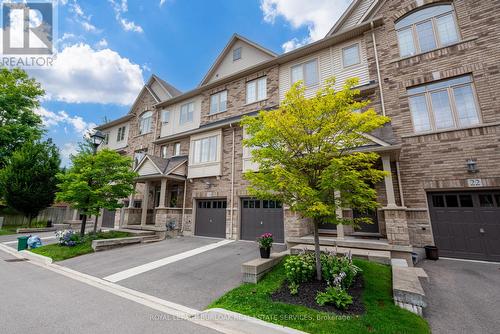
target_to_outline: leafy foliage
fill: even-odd
[[[368,143],[365,133],[369,133],[388,122],[389,118],[377,115],[373,108],[362,112],[355,111],[367,109],[369,101],[359,101],[359,90],[353,88],[359,83],[357,79],[347,80],[342,89],[337,92],[334,87],[336,81],[331,77],[312,99],[305,98],[305,88],[301,82],[293,85],[278,109],[269,111],[261,111],[256,117],[243,117],[242,124],[250,137],[242,142],[247,147],[251,148],[252,160],[259,165],[259,170],[246,172],[244,176],[250,183],[248,190],[251,196],[278,200],[290,206],[291,210],[300,213],[303,217],[311,219],[315,225],[316,267],[318,279],[322,278],[321,273],[317,226],[321,223],[328,223],[352,225],[357,223],[361,220],[338,217],[336,213],[338,209],[348,207],[363,211],[369,211],[377,208],[376,193],[371,185],[383,180],[385,173],[373,167],[379,156],[374,153],[356,152],[356,149]]]
[[[44,95],[44,91],[39,84],[33,78],[29,78],[25,71],[18,69],[10,69],[2,68],[0,71],[0,170],[6,165],[9,157],[26,143],[34,141],[39,139],[42,133],[42,122],[40,116],[33,111],[39,107],[39,98]]]
[[[345,290],[340,287],[334,286],[329,286],[325,292],[319,292],[316,297],[316,301],[320,306],[324,306],[326,304],[333,304],[338,308],[343,310],[353,303],[352,297]]]
[[[55,197],[57,181],[56,175],[59,171],[60,160],[58,148],[49,140],[45,142],[27,142],[9,158],[8,163],[4,169],[0,170],[0,186],[3,190],[4,198],[8,206],[22,213],[31,220],[32,218],[36,217],[41,210],[49,206],[53,203]]]
[[[258,242],[260,247],[263,248],[269,248],[271,247],[274,240],[273,239],[273,235],[270,233],[263,233],[258,239],[257,237],[257,242]]]
[[[351,286],[355,278],[362,270],[352,263],[352,258],[349,256],[344,256],[340,257],[333,254],[325,254],[321,254],[321,259],[323,279],[328,282],[329,285],[333,286],[340,285],[342,288],[347,289]]]
[[[298,290],[300,283],[306,282],[311,280],[314,276],[315,261],[313,256],[309,253],[304,253],[300,255],[287,257],[284,264],[285,268],[286,277],[289,284],[290,293],[294,295],[298,293]]]

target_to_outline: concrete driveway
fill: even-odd
[[[219,239],[196,237],[180,237],[156,243],[131,246],[87,255],[59,262],[59,264],[81,272],[105,279],[124,273],[125,277],[112,281],[123,286],[166,300],[192,308],[202,310],[214,300],[233,288],[241,284],[241,263],[260,257],[257,244],[253,242],[237,241],[226,241]],[[126,272],[150,266],[142,272],[133,273],[128,278]],[[275,245],[273,251],[280,251],[285,249],[285,245]],[[167,264],[154,266],[155,262],[166,261]],[[189,253],[201,251],[193,256]],[[183,256],[188,253],[188,257]]]
[[[428,306],[424,311],[424,316],[429,322],[433,333],[460,333],[479,333],[483,334],[490,333],[495,334],[500,332],[500,263],[486,263],[441,259],[437,261],[425,260],[421,265],[429,275],[430,281],[424,284],[424,288],[428,302]]]

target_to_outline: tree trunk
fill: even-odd
[[[318,220],[314,220],[314,238],[315,250],[316,270],[316,277],[318,281],[322,281],[322,269],[320,255],[319,233],[318,228],[319,223]]]
[[[31,228],[31,225],[33,217],[30,215],[32,214],[29,215],[28,228]]]
[[[87,216],[85,213],[82,218],[81,228],[80,233],[81,237],[83,238],[85,234],[85,230],[87,218]]]
[[[95,218],[94,226],[93,231],[94,234],[98,233],[97,232],[97,223],[99,215],[96,215]]]

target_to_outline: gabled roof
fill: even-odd
[[[164,176],[168,175],[180,166],[188,161],[188,156],[177,156],[167,159],[152,155],[146,154],[143,158],[134,169],[137,173],[145,163],[149,161],[153,164],[156,169],[158,173],[152,175]]]
[[[236,33],[232,35],[229,41],[224,48],[210,68],[202,80],[199,86],[201,86],[207,83],[226,56],[231,50],[234,45],[238,40],[250,45],[251,46],[274,58],[278,56],[276,53],[248,39]]]
[[[143,87],[137,96],[128,113],[132,113],[132,112],[139,101],[143,93],[147,91],[148,93],[152,95],[157,104],[163,101],[154,92],[151,88],[152,84],[156,81],[163,88],[165,92],[169,97],[169,99],[178,96],[182,94],[182,92],[170,84],[163,80],[158,77],[157,75],[153,74],[148,81]]]
[[[377,6],[380,1],[378,0],[353,0],[350,5],[330,30],[325,37],[331,36],[341,31],[345,23],[354,15],[357,10],[363,11],[359,16],[359,18],[356,18],[357,20],[354,25],[360,24],[366,20]]]
[[[168,92],[171,97],[175,97],[180,95],[183,93],[175,87],[164,80],[158,77],[157,75],[153,74],[150,80],[154,78],[155,79],[159,82],[162,87]]]

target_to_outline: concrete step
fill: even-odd
[[[342,247],[320,246],[320,250],[323,252],[332,253],[334,252],[340,255],[344,255],[349,253],[349,250],[354,258],[358,258],[384,264],[391,264],[391,255],[390,251],[386,251],[366,249],[350,248]],[[292,254],[298,254],[304,251],[310,252],[314,252],[314,245],[306,244],[301,244],[291,247],[290,252]]]
[[[320,237],[320,245],[325,246],[333,246],[344,247],[354,249],[367,249],[374,250],[387,251],[412,252],[413,248],[412,246],[394,245],[390,244],[385,240],[366,239],[350,237],[346,237],[345,239],[338,239],[334,237]],[[287,243],[292,245],[297,244],[307,244],[314,245],[314,240],[313,236],[306,236],[302,237],[293,237],[287,238]]]
[[[156,233],[153,231],[143,230],[128,228],[121,228],[117,230],[119,231],[126,232],[130,233],[135,236],[145,236],[143,237],[150,236],[156,236]]]
[[[157,242],[161,241],[163,240],[157,237],[154,237],[156,238],[148,239],[143,238],[142,243],[145,244]]]

